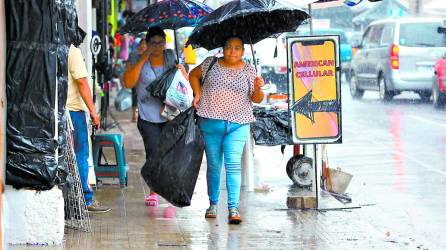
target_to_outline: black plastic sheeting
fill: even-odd
[[[290,118],[288,110],[280,110],[268,109],[257,107],[254,110],[254,116],[256,117],[256,121],[251,124],[251,129],[256,145],[274,146],[281,145],[292,145]]]
[[[67,61],[69,45],[79,38],[77,31],[77,17],[74,0],[37,0],[33,1],[13,0],[5,0],[7,46],[6,85],[7,109],[7,123],[6,127],[7,145],[6,184],[12,185],[16,188],[26,188],[38,190],[47,190],[65,181],[61,173],[66,171],[66,165],[59,147],[67,142],[66,133],[66,119],[65,106],[67,94]],[[58,105],[56,106],[56,95]]]
[[[202,161],[204,149],[204,145],[198,125],[195,124],[194,113],[194,109],[191,108],[180,114],[173,120],[167,123],[163,128],[160,137],[160,144],[157,150],[147,161],[141,170],[141,174],[151,190],[160,195],[175,206],[182,207],[190,205],[192,197]]]

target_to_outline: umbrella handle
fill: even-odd
[[[252,38],[251,40],[251,35],[249,35],[251,50],[253,59],[253,63],[255,68],[256,74],[256,76],[258,72],[257,68],[257,65],[254,51],[253,47]]]
[[[174,45],[176,53],[177,60],[177,64],[181,63],[180,62],[179,57],[179,53],[177,43],[176,29],[174,29]]]
[[[259,72],[257,68],[257,65],[254,51],[251,36],[249,36],[250,40],[251,51],[252,53],[253,61],[256,73],[256,77],[259,73]],[[268,87],[262,87],[263,91],[264,90],[270,89],[272,85],[271,81],[268,82]],[[261,73],[260,74],[261,76]]]

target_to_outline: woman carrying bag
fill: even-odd
[[[242,220],[238,209],[241,183],[241,159],[244,147],[248,137],[250,123],[254,121],[252,102],[260,103],[265,95],[261,89],[264,84],[263,78],[256,76],[256,71],[252,65],[244,63],[242,59],[244,52],[243,41],[237,37],[229,37],[225,42],[223,49],[223,58],[210,57],[204,60],[202,64],[191,71],[189,78],[194,94],[193,106],[197,109],[197,113],[200,118],[200,127],[205,143],[205,149],[207,160],[207,182],[210,205],[205,214],[205,218],[216,218],[220,191],[220,178],[223,160],[226,172],[226,184],[228,195],[229,224],[240,224]],[[203,80],[203,86],[200,85]]]
[[[145,39],[146,43],[146,50],[138,57],[129,59],[129,63],[124,74],[124,86],[127,88],[135,88],[137,93],[137,103],[139,115],[138,116],[137,126],[144,142],[146,157],[146,161],[152,156],[159,144],[159,139],[160,133],[167,120],[167,119],[161,116],[161,111],[165,105],[157,98],[152,96],[146,89],[156,79],[171,67],[175,62],[176,57],[173,51],[166,49],[166,36],[163,30],[158,27],[152,27],[148,29]],[[144,199],[147,206],[158,206],[158,197],[156,193],[152,192]],[[187,73],[181,64],[177,64],[177,69],[178,67],[186,78]]]

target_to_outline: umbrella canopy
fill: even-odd
[[[226,39],[230,36],[237,36],[243,39],[243,42],[252,44],[278,33],[290,31],[295,31],[300,24],[305,20],[310,17],[305,11],[285,4],[279,0],[239,0],[232,1],[220,7],[207,16],[203,18],[193,31],[189,39],[188,43],[194,47],[202,47],[209,50],[221,47]]]
[[[204,17],[211,13],[212,9],[208,6],[194,0],[164,0],[148,6],[137,13],[123,26],[119,30],[120,34],[130,33],[135,34],[146,31],[149,27],[158,26],[164,29],[171,29],[175,30],[184,27],[194,26]]]

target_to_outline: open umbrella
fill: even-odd
[[[209,50],[221,47],[228,36],[234,35],[242,38],[244,42],[253,44],[270,36],[276,34],[296,30],[301,23],[310,16],[304,11],[286,4],[279,0],[239,0],[232,1],[220,7],[207,16],[203,18],[193,31],[189,39],[188,43],[194,47],[202,47]]]
[[[195,26],[201,19],[211,13],[212,9],[208,6],[194,0],[164,0],[148,6],[137,13],[123,26],[117,31],[121,34],[129,33],[136,34],[146,31],[149,27],[158,26],[164,29],[173,29],[175,33],[174,39],[176,48],[176,29]],[[178,56],[178,50],[177,52],[177,58]]]
[[[223,46],[224,41],[230,36],[236,36],[241,38],[243,42],[251,44],[252,56],[255,57],[252,45],[266,38],[276,34],[291,31],[295,31],[300,24],[310,16],[304,11],[286,4],[279,0],[236,0],[223,5],[201,20],[192,32],[187,43],[195,47],[202,47],[211,50]],[[257,71],[257,64],[254,65]]]

